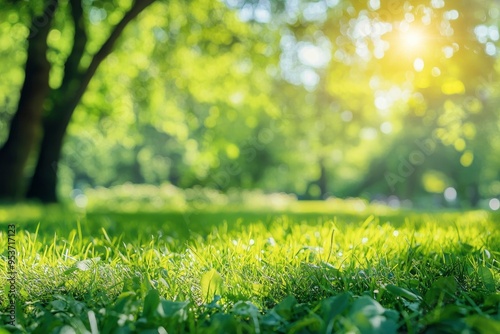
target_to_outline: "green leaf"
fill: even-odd
[[[208,303],[214,299],[215,295],[221,295],[223,291],[223,280],[221,276],[215,269],[211,269],[202,276],[201,281],[201,287],[202,299],[204,303]]]
[[[481,280],[484,285],[489,292],[495,292],[496,290],[496,286],[494,278],[492,273],[490,269],[484,266],[480,266],[478,269],[478,272]]]
[[[279,315],[274,309],[272,309],[263,316],[260,321],[261,325],[266,326],[272,327],[281,325],[287,321]]]
[[[160,302],[160,298],[159,294],[157,290],[151,289],[146,296],[144,301],[143,316],[147,318],[154,315],[157,312],[158,306]]]
[[[177,318],[179,322],[180,321],[184,321],[187,320],[188,316],[188,312],[187,308],[189,304],[189,302],[177,302],[165,300],[161,300],[160,305],[161,303],[162,316],[170,318]]]
[[[409,309],[414,312],[418,312],[418,311],[420,308],[420,301],[414,301],[416,302],[405,300],[407,299],[402,299],[403,304]]]
[[[389,319],[391,319],[395,321],[398,321],[400,315],[398,314],[400,313],[395,310],[389,309],[386,309],[384,313],[384,316]]]
[[[487,297],[484,303],[484,306],[489,307],[494,307],[498,305],[500,305],[500,294],[498,293],[494,294],[492,294]]]
[[[346,292],[339,295],[324,300],[321,304],[321,312],[325,320],[325,321],[329,321],[333,319],[343,312],[348,307],[351,300],[351,293]]]
[[[448,276],[446,277],[442,277],[437,280],[433,283],[432,287],[437,289],[442,290],[450,294],[452,294],[456,293],[458,288],[457,283],[454,277]]]
[[[312,332],[315,333],[319,331],[323,324],[323,320],[320,317],[313,313],[312,313],[307,316],[295,322],[287,329],[287,333],[308,333]],[[307,328],[309,330],[304,330]]]
[[[295,306],[297,303],[297,301],[294,296],[290,295],[286,297],[277,305],[274,308],[277,314],[284,318],[284,319],[289,320],[293,317],[293,310]]]
[[[381,315],[385,312],[385,308],[376,301],[370,297],[366,296],[362,296],[357,298],[352,305],[350,312],[351,314],[362,313],[367,317],[370,318],[374,316]]]
[[[469,244],[465,243],[461,243],[462,251],[463,249],[464,253],[469,253],[473,251],[474,251],[475,247]]]
[[[114,304],[113,311],[120,313],[126,313],[127,308],[136,298],[136,293],[132,291],[127,291],[129,292],[122,292],[117,298],[117,299]]]
[[[432,285],[430,289],[426,292],[424,300],[429,305],[433,305],[438,302],[443,298],[448,295],[448,297],[453,297],[458,288],[454,277],[442,277],[435,281]]]
[[[54,311],[64,311],[66,310],[68,305],[66,301],[62,300],[53,300],[55,301],[51,301],[50,304],[52,307]]]
[[[425,329],[425,333],[427,334],[460,333],[467,333],[469,332],[466,324],[463,319],[456,318],[452,319],[444,320],[431,324]]]
[[[207,329],[207,333],[236,333],[237,329],[238,323],[233,316],[228,314],[217,313],[211,317],[209,329]]]
[[[478,333],[483,334],[496,333],[500,333],[500,321],[492,319],[486,318],[485,316],[477,315],[473,315],[466,318],[465,322],[470,326],[474,328]]]
[[[464,307],[459,305],[451,304],[449,304],[441,308],[439,308],[439,312],[437,312],[437,313],[441,319],[448,319],[463,318],[467,313],[467,308]]]
[[[402,297],[411,301],[420,301],[422,298],[414,293],[406,289],[405,289],[391,284],[387,284],[389,285],[386,285],[386,290],[395,295],[399,297]]]
[[[65,325],[60,329],[59,334],[76,334],[77,332],[72,327],[68,325]]]
[[[250,318],[254,329],[253,329],[255,333],[260,333],[260,325],[259,321],[260,315],[258,308],[249,301],[238,301],[232,309],[232,313],[240,316],[244,318]]]
[[[397,322],[393,319],[396,314],[390,313],[388,318],[386,315],[388,310],[383,307],[376,301],[370,297],[366,296],[363,296],[355,300],[350,311],[350,317],[358,329],[363,334],[372,334],[376,333],[385,334],[389,334],[396,333],[397,327]]]
[[[239,301],[234,305],[232,309],[232,313],[245,317],[256,317],[259,315],[259,311],[257,307],[250,302],[248,301]]]

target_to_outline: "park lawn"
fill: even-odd
[[[17,206],[0,208],[0,277],[1,332],[71,333],[331,333],[500,333],[500,214],[483,211],[457,212],[431,212],[401,211],[372,207],[361,209],[346,209],[317,202],[299,202],[290,210],[261,210],[226,207],[179,211],[78,211],[57,207]],[[15,224],[17,327],[8,326],[9,298],[7,234],[9,224]]]

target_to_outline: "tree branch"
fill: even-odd
[[[90,64],[82,77],[81,84],[79,88],[79,94],[83,95],[83,94],[102,61],[111,53],[116,42],[127,25],[135,18],[146,8],[156,0],[136,0],[132,6],[119,23],[116,25],[108,38],[101,47],[98,52],[94,55]]]
[[[47,115],[46,122],[52,123],[62,121],[63,124],[68,124],[75,108],[76,108],[87,88],[92,78],[96,72],[99,66],[104,60],[113,50],[114,45],[128,24],[140,14],[143,10],[157,0],[135,0],[132,6],[117,25],[113,28],[111,33],[98,51],[94,55],[89,66],[85,69],[70,73],[71,66],[78,68],[80,61],[76,61],[82,46],[76,47],[74,45],[70,58],[76,62],[69,64],[69,57],[67,61],[69,67],[65,69],[65,76],[63,80],[64,85],[60,89],[52,91],[55,107],[51,109],[53,112]],[[72,5],[81,1],[71,0]],[[83,25],[77,29],[84,29]],[[75,43],[79,40],[78,36]]]
[[[66,60],[64,67],[64,74],[61,89],[66,90],[69,84],[78,72],[78,68],[84,53],[88,38],[87,39],[86,25],[83,13],[82,0],[70,0],[71,15],[74,25],[74,33],[73,46],[70,54]]]

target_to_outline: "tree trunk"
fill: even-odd
[[[326,168],[323,160],[320,160],[319,165],[320,163],[320,176],[318,180],[318,184],[320,191],[320,199],[326,199],[327,193],[328,195],[328,178]]]
[[[57,202],[57,195],[56,190],[57,180],[58,164],[61,154],[63,141],[66,129],[66,126],[52,122],[46,122],[44,125],[44,135],[41,144],[36,168],[27,193],[27,198],[37,199],[46,203]]]
[[[74,111],[79,103],[97,69],[104,59],[113,51],[113,47],[127,25],[134,19],[147,7],[156,0],[136,0],[120,22],[116,25],[108,38],[93,57],[88,67],[82,71],[78,69],[85,45],[82,41],[81,37],[86,38],[82,13],[78,0],[72,1],[73,19],[76,25],[73,49],[65,65],[65,71],[62,86],[58,89],[53,91],[52,95],[54,104],[53,108],[44,121],[44,133],[36,168],[28,190],[27,197],[39,200],[46,203],[57,202],[57,181],[58,163],[61,156],[63,142],[66,130]]]
[[[472,208],[477,208],[481,199],[481,195],[479,189],[479,184],[475,182],[469,186],[468,191],[468,196],[469,202]]]
[[[23,196],[24,180],[24,171],[29,158],[39,139],[44,101],[49,93],[49,82],[50,64],[46,58],[47,46],[47,37],[50,30],[52,20],[57,7],[57,1],[50,1],[41,15],[34,17],[31,23],[31,33],[28,39],[27,58],[25,66],[25,79],[20,94],[17,110],[12,119],[7,140],[0,150],[0,199],[15,200]]]

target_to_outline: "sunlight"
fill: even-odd
[[[406,51],[414,51],[417,49],[422,47],[424,43],[425,39],[424,35],[421,31],[417,30],[410,30],[401,34],[402,45],[408,50]]]
[[[318,68],[324,67],[330,60],[329,52],[325,52],[325,50],[320,47],[310,43],[300,43],[298,50],[298,57],[301,63],[307,66]]]

